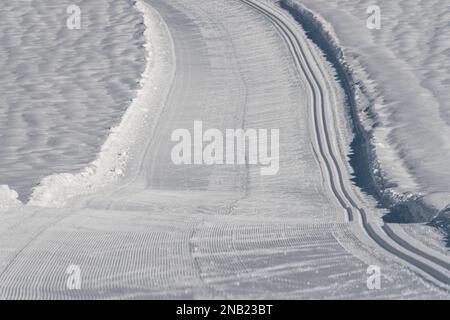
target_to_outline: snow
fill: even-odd
[[[2,92],[0,99],[0,184],[4,184],[17,191],[21,200],[26,202],[32,190],[44,177],[55,173],[76,172],[95,159],[111,128],[118,124],[140,85],[138,81],[145,67],[144,30],[142,15],[133,6],[133,0],[111,0],[48,0],[43,1],[3,1],[0,11],[0,29],[4,31],[0,36],[0,85]],[[81,30],[69,30],[65,24],[69,14],[65,11],[71,4],[81,8]]]
[[[13,209],[13,208],[17,208],[22,206],[22,204],[18,199],[18,195],[16,191],[10,189],[9,186],[5,185],[0,185],[0,212],[2,212]]]
[[[163,83],[171,73],[168,68],[169,63],[167,43],[162,43],[163,39],[158,29],[161,29],[161,18],[140,1],[135,5],[144,18],[144,23],[146,27],[144,34],[146,39],[145,48],[147,54],[144,73],[140,76],[140,88],[124,115],[118,126],[111,129],[111,133],[103,145],[97,159],[77,173],[63,173],[51,175],[43,179],[39,186],[35,187],[28,204],[33,206],[54,207],[63,207],[68,199],[85,194],[93,193],[109,186],[124,176],[129,160],[141,148],[142,128],[151,126],[152,119],[156,118],[158,114],[158,107],[160,95],[164,90],[159,90],[155,83]],[[153,51],[153,47],[158,48],[157,52]]]
[[[368,29],[365,22],[368,17],[366,10],[374,2],[363,0],[339,0],[330,2],[325,0],[294,0],[313,12],[319,20],[325,21],[324,28],[331,33],[344,54],[345,61],[351,66],[356,80],[361,81],[367,100],[360,97],[360,110],[368,109],[365,113],[365,125],[370,128],[374,138],[372,142],[376,149],[376,155],[381,167],[381,174],[396,187],[387,191],[393,194],[415,194],[414,200],[406,202],[412,211],[418,208],[421,221],[429,221],[438,210],[445,208],[450,201],[450,167],[447,162],[450,157],[450,92],[448,88],[450,81],[450,35],[447,31],[450,14],[450,3],[444,0],[418,1],[376,1],[381,10],[381,29]],[[426,213],[420,208],[428,206]],[[420,203],[414,204],[418,198]]]
[[[243,2],[216,0],[144,0],[135,2],[145,24],[145,71],[134,79],[141,79],[134,98],[118,124],[111,129],[95,159],[77,172],[67,170],[47,176],[34,190],[28,205],[15,208],[0,216],[0,298],[16,299],[177,298],[277,299],[296,298],[389,298],[448,298],[448,292],[417,268],[395,257],[369,238],[359,221],[348,222],[346,209],[335,196],[345,188],[356,203],[353,208],[363,206],[370,220],[381,211],[350,183],[351,171],[346,161],[349,133],[342,92],[317,47],[308,42],[301,29],[292,28],[302,52],[303,62],[293,58],[293,51],[268,19]],[[280,170],[276,176],[261,176],[258,168],[231,165],[217,166],[176,166],[171,160],[171,133],[178,128],[190,128],[195,120],[202,120],[206,128],[280,128]],[[374,265],[382,269],[382,289],[367,290],[367,268]],[[67,290],[67,267],[75,266],[82,274],[81,290]],[[16,205],[17,192],[3,186],[4,202]],[[331,177],[339,174],[343,175],[340,187],[334,193],[331,189]],[[333,170],[327,170],[324,158],[336,155]],[[313,122],[314,108],[323,109],[318,122]],[[312,99],[319,86],[323,91],[323,100]],[[319,158],[317,148],[326,140],[330,141]],[[315,74],[315,88],[308,82],[307,73]],[[297,26],[293,18],[287,18],[287,25]],[[295,63],[309,66],[303,73]]]

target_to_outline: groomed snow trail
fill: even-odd
[[[125,177],[116,184],[90,195],[74,198],[62,209],[29,207],[0,216],[0,298],[70,298],[321,298],[449,298],[442,282],[418,265],[399,258],[368,236],[368,225],[388,245],[409,256],[413,254],[394,242],[376,225],[362,219],[366,211],[368,219],[375,210],[351,184],[338,127],[334,121],[344,109],[336,107],[342,102],[316,48],[310,44],[294,21],[276,9],[254,1],[190,0],[148,0],[149,4],[161,15],[158,44],[167,49],[173,45],[175,62],[168,53],[163,60],[176,66],[171,83],[158,83],[162,98],[147,107],[154,111],[136,142],[140,143],[130,158]],[[280,172],[274,176],[260,176],[259,168],[250,166],[174,166],[171,160],[171,132],[178,128],[192,129],[194,120],[202,120],[206,128],[280,128]],[[382,287],[378,290],[368,290],[366,270],[370,264],[380,266],[382,273]],[[66,269],[72,265],[79,266],[81,273],[81,290],[68,290]],[[444,276],[448,270],[419,256],[413,257]],[[171,67],[165,64],[165,72],[171,76]],[[148,7],[156,19],[158,14]]]
[[[301,38],[295,34],[295,26],[291,26],[271,11],[269,7],[262,6],[252,1],[242,0],[259,11],[275,23],[289,44],[293,54],[299,66],[299,71],[307,76],[312,92],[312,103],[314,110],[314,120],[316,135],[321,157],[329,172],[331,188],[340,205],[347,210],[349,222],[354,219],[354,212],[358,212],[358,219],[364,230],[370,238],[387,251],[409,263],[440,282],[446,286],[450,285],[449,271],[450,267],[447,257],[437,257],[421,250],[409,244],[398,236],[388,225],[383,225],[380,231],[374,223],[369,222],[366,212],[359,203],[358,197],[352,193],[352,187],[343,178],[342,167],[334,154],[330,134],[327,128],[331,126],[326,123],[332,118],[326,116],[323,89],[326,87],[318,72],[314,74],[312,67],[306,56],[301,44]],[[392,244],[396,243],[399,247]],[[320,124],[320,115],[322,115]]]

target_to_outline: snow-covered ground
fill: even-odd
[[[139,81],[145,67],[144,32],[143,18],[130,0],[47,0],[43,1],[5,1],[0,7],[0,70],[0,142],[0,185],[7,185],[18,193],[21,200],[27,200],[33,188],[46,176],[57,173],[78,171],[95,159],[111,128],[118,124],[139,86]],[[72,14],[65,11],[72,5],[77,5],[81,10],[81,29],[70,30],[65,23]],[[0,190],[0,207],[8,204],[16,193],[3,186]]]
[[[376,219],[381,213],[374,200],[353,186],[347,157],[352,136],[343,93],[332,69],[293,18],[268,1],[246,0],[138,0],[135,8],[125,9],[142,15],[145,28],[132,22],[139,32],[128,41],[146,41],[140,72],[134,79],[140,89],[115,127],[104,135],[101,151],[75,170],[52,171],[34,191],[28,204],[8,210],[0,215],[0,298],[12,299],[29,298],[327,298],[448,298],[450,259],[434,236],[429,242],[412,241],[402,244],[410,236],[390,237]],[[195,120],[202,120],[207,128],[280,128],[280,170],[275,176],[261,176],[259,168],[249,165],[175,165],[171,159],[171,133],[178,128],[191,129]],[[368,288],[368,266],[380,268],[381,288]],[[69,288],[68,278],[74,268],[80,271],[80,288]],[[14,191],[3,187],[7,206],[14,203]]]
[[[440,210],[446,207],[450,202],[450,138],[450,93],[448,89],[450,84],[450,3],[445,0],[413,1],[406,0],[400,1],[340,0],[331,1],[322,0],[289,0],[288,3],[296,3],[313,12],[326,30],[342,50],[346,61],[351,68],[355,78],[365,90],[366,97],[360,96],[360,108],[365,111],[362,119],[373,135],[377,158],[381,166],[381,172],[375,172],[388,179],[393,196],[405,200],[404,194],[424,195],[422,198],[410,197],[415,201],[405,202],[412,210],[414,216],[405,218],[411,221],[428,221]],[[370,5],[378,5],[381,11],[381,29],[368,29],[365,23],[370,14],[366,12]]]

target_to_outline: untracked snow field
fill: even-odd
[[[2,97],[0,130],[10,147],[0,147],[0,179],[4,179],[0,211],[0,299],[446,299],[450,298],[450,258],[440,236],[432,228],[384,224],[380,218],[386,213],[376,199],[356,186],[349,158],[354,131],[345,92],[334,68],[293,17],[272,1],[246,0],[189,0],[85,1],[75,3],[81,8],[81,30],[66,30],[66,2],[26,5],[22,8],[0,9],[0,15],[16,17],[0,21],[8,32],[2,54],[11,55],[1,74],[0,81],[9,86]],[[192,132],[195,121],[202,121],[204,129],[279,129],[279,170],[273,175],[261,175],[260,167],[245,160],[245,164],[175,164],[173,160],[173,132],[181,128]],[[388,87],[376,70],[365,69],[361,74],[369,92],[378,92],[370,106],[388,106]],[[314,1],[303,1],[335,27],[341,26],[325,13],[338,10],[328,1],[314,7]],[[403,153],[402,162],[389,162],[407,172],[407,150],[399,150],[393,137],[383,142],[387,149]],[[394,180],[404,188],[397,191],[425,192],[410,172],[407,180]],[[404,118],[386,117],[397,122],[399,132],[410,124]],[[356,73],[364,64],[355,59],[365,54],[352,55]],[[38,25],[28,32],[18,26],[27,22]],[[387,123],[378,129],[393,136]],[[445,191],[444,184],[436,180],[434,187]],[[374,269],[380,282],[372,282]],[[417,101],[406,94],[396,97]],[[380,163],[385,164],[386,159],[380,151]],[[431,71],[437,80],[443,74]],[[15,189],[24,203],[17,202]],[[354,48],[342,41],[345,50]],[[341,9],[351,15],[351,8]]]
[[[27,201],[33,188],[45,177],[57,173],[78,171],[95,159],[111,128],[118,124],[139,86],[139,81],[145,67],[144,32],[143,18],[131,1],[87,0],[55,0],[37,1],[21,0],[3,2],[0,12],[0,67],[1,71],[0,82],[1,91],[0,100],[0,185],[7,185],[18,193],[21,200]],[[71,4],[81,7],[81,30],[70,30],[66,24],[68,16],[66,10]],[[0,199],[9,197],[3,187],[0,191]]]

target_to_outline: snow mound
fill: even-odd
[[[143,15],[146,28],[144,33],[146,40],[145,47],[147,54],[145,70],[141,77],[140,84],[140,89],[125,113],[119,125],[110,130],[110,134],[102,147],[97,159],[78,173],[68,173],[54,174],[44,178],[38,186],[33,189],[32,195],[27,205],[47,207],[62,207],[66,205],[68,200],[76,196],[89,194],[102,189],[118,181],[124,176],[130,159],[141,146],[137,144],[140,139],[142,129],[150,126],[149,121],[154,111],[152,107],[156,108],[160,105],[156,98],[159,91],[158,85],[163,74],[167,74],[165,67],[168,63],[167,52],[159,42],[163,41],[159,32],[160,28],[165,28],[159,15],[141,0],[136,2],[136,7]]]
[[[0,185],[0,213],[3,212],[10,210],[11,208],[15,208],[19,207],[23,205],[18,199],[18,193],[15,191],[9,188],[9,186],[5,185]]]

